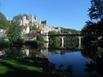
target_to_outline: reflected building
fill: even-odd
[[[41,57],[48,58],[48,55],[53,54],[47,50],[49,49],[41,49],[40,52],[40,54],[43,56]]]
[[[5,55],[5,51],[3,50],[0,51],[0,56],[1,56]]]
[[[23,49],[22,51],[23,55],[28,57],[30,54],[30,53],[29,49]]]
[[[27,48],[29,49],[22,49],[23,57],[34,57],[47,58],[50,53],[51,55],[51,52],[48,52],[48,49],[44,49],[36,50],[38,49],[33,49]]]

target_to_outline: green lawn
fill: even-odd
[[[67,73],[60,71],[62,72],[57,72],[53,71],[53,74],[51,71],[53,70],[46,69],[49,68],[48,66],[44,67],[35,65],[35,62],[33,65],[31,61],[25,62],[20,61],[22,60],[18,61],[20,60],[8,59],[2,59],[4,60],[0,60],[0,77],[20,77],[18,76],[27,77],[36,77],[34,76],[39,77],[43,76],[48,77],[71,77],[71,74],[69,73],[65,74]],[[31,63],[28,63],[29,62]]]
[[[15,60],[11,59],[4,59],[6,60],[1,60],[0,63],[0,74],[6,74],[7,72],[14,71],[17,69],[26,70],[26,71],[39,72],[43,72],[43,68],[41,67],[34,66],[23,64]],[[13,67],[13,68],[12,69],[12,67]]]
[[[11,71],[11,69],[7,67],[0,64],[0,75],[3,74],[7,73],[7,72]]]
[[[41,72],[43,71],[43,68],[34,66],[32,66],[21,64],[18,62],[14,60],[4,60],[4,62],[13,66],[19,68],[30,71],[34,71]]]

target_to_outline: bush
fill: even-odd
[[[20,47],[8,47],[10,48],[6,48],[5,51],[5,57],[10,58],[15,58],[13,59],[21,58],[23,54]]]
[[[13,46],[20,47],[23,45],[23,39],[19,39],[15,42],[13,42]]]
[[[0,48],[3,49],[1,48],[5,48],[9,47],[10,43],[7,41],[3,39],[0,39]]]
[[[24,42],[24,45],[30,46],[36,48],[42,48],[43,46],[43,42],[36,40],[32,41],[28,41]]]

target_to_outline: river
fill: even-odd
[[[58,70],[62,70],[67,71],[72,73],[73,77],[88,77],[95,72],[95,70],[90,73],[87,69],[89,68],[86,66],[92,62],[92,59],[82,56],[84,55],[80,52],[82,51],[77,51],[63,50],[65,51],[61,50],[63,51],[59,50],[53,50],[43,49],[39,50],[24,48],[20,50],[22,51],[22,57],[26,57],[33,56],[47,58],[49,62],[49,63],[53,64],[55,69]]]
[[[69,71],[72,71],[73,77],[89,77],[89,73],[86,72],[86,64],[88,64],[93,60],[83,57],[83,56],[80,51],[74,51],[70,52],[66,52],[63,54],[52,54],[48,55],[48,58],[49,62],[55,64],[55,68],[61,70],[68,70],[69,68]]]
[[[42,49],[38,51],[35,51],[35,55],[36,57],[40,57],[47,58],[49,62],[55,65],[56,66],[54,66],[56,70],[62,70],[70,72],[72,72],[73,77],[89,77],[90,75],[95,73],[95,70],[91,72],[88,72],[88,67],[86,66],[92,62],[92,59],[85,57],[81,52],[83,51],[77,51],[63,50],[65,51],[61,50],[54,50]],[[27,56],[29,55],[29,51],[31,51],[26,49],[26,52],[25,52]],[[33,49],[31,52],[34,51]]]

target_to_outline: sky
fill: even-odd
[[[37,17],[38,20],[47,20],[49,26],[54,26],[52,25],[59,27],[69,28],[73,29],[80,30],[84,27],[86,21],[89,20],[88,11],[89,6],[90,8],[90,0],[0,0],[0,12],[1,12],[10,20],[12,20],[13,17],[20,14],[30,14]]]

